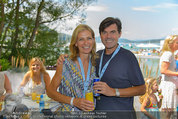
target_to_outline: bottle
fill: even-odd
[[[24,92],[23,91],[24,87],[20,87],[19,93],[19,97],[23,97],[24,96]]]
[[[39,109],[41,113],[42,109],[44,109],[45,104],[43,94],[41,95],[40,96]]]

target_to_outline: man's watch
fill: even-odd
[[[119,97],[120,96],[120,92],[119,92],[118,88],[115,88],[116,93],[116,97]]]

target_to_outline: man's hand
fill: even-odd
[[[57,65],[58,65],[62,64],[65,60],[66,57],[67,59],[68,55],[69,54],[61,54],[57,60]]]
[[[95,93],[99,93],[107,96],[115,96],[115,89],[112,88],[107,85],[107,83],[99,81],[100,82],[95,82],[93,88],[95,91]]]

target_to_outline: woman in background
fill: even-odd
[[[4,101],[5,96],[8,94],[12,93],[11,83],[10,82],[6,74],[5,74],[1,72],[0,73],[0,101]],[[0,72],[2,67],[0,63]]]
[[[34,57],[36,58],[32,58],[29,65],[29,71],[25,74],[23,79],[20,85],[20,88],[23,88],[24,86],[23,92],[24,90],[25,95],[31,95],[31,93],[36,92],[34,93],[40,94],[44,94],[46,90],[50,83],[50,77],[48,73],[46,71],[45,67],[43,63],[40,59],[41,58]]]
[[[176,93],[176,88],[178,88],[178,72],[176,72],[176,65],[174,55],[174,53],[177,49],[178,51],[178,35],[171,35],[167,37],[164,42],[163,47],[161,51],[160,64],[160,71],[162,75],[161,83],[160,85],[160,89],[162,89],[162,93],[164,97],[163,99],[162,106],[163,107],[161,107],[163,111],[166,111],[166,118],[169,119],[170,119],[172,113],[176,108],[177,104],[176,103],[177,99],[178,101]]]

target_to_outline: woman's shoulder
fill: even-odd
[[[168,58],[172,57],[173,53],[169,51],[165,51],[162,55],[160,59],[170,59]]]
[[[31,71],[29,71],[25,73],[24,77],[30,77],[31,75]]]
[[[73,60],[72,61],[69,57],[64,59],[66,60],[62,63],[65,65],[74,65],[75,64]]]

